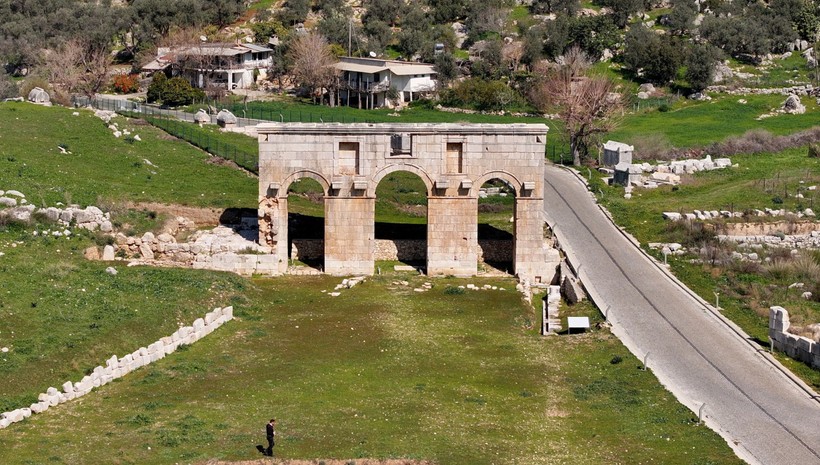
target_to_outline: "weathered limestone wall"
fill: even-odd
[[[428,203],[427,274],[433,276],[440,275],[471,276],[477,273],[478,246],[477,239],[477,198],[429,198]]]
[[[477,270],[477,201],[481,184],[499,178],[513,189],[517,201],[516,215],[515,272],[521,278],[535,280],[551,276],[544,243],[542,214],[544,154],[548,127],[540,124],[487,125],[465,124],[333,124],[272,123],[257,126],[260,149],[259,204],[260,244],[273,247],[276,254],[287,263],[287,234],[283,225],[288,187],[295,180],[306,177],[314,179],[322,186],[325,197],[325,271],[334,274],[373,274],[373,209],[376,187],[384,177],[395,171],[406,171],[416,174],[425,183],[428,202],[428,274],[473,275]]]
[[[787,332],[790,326],[789,316],[787,310],[779,306],[770,306],[769,329],[769,335],[773,342],[774,349],[785,352],[790,357],[808,364],[813,367],[820,368],[820,344],[811,339],[804,337],[795,335]]]
[[[401,239],[397,240],[377,239],[375,242],[374,260],[426,260],[427,248],[427,240]],[[479,261],[498,262],[513,262],[513,240],[478,240],[478,257]],[[323,239],[296,239],[292,241],[291,257],[300,260],[313,260],[321,258],[324,254]]]
[[[106,384],[144,366],[161,359],[177,350],[180,345],[190,345],[209,334],[226,322],[233,319],[233,307],[217,308],[194,321],[192,325],[180,328],[170,336],[164,337],[146,347],[142,347],[132,353],[119,358],[115,355],[105,361],[105,366],[98,366],[88,375],[77,382],[67,381],[61,385],[62,391],[52,387],[38,396],[38,401],[26,408],[21,408],[0,414],[0,430],[12,424],[23,420],[34,414],[40,413],[60,404],[86,395],[95,388]]]
[[[515,237],[516,241],[514,263],[516,275],[529,277],[535,283],[549,283],[554,275],[554,269],[557,262],[558,252],[548,247],[544,239],[543,201],[540,199],[525,198],[516,200],[515,211]]]
[[[324,244],[325,262],[324,266],[325,272],[333,275],[364,274],[372,274],[374,269],[374,239],[375,199],[371,198],[325,198],[325,237]]]

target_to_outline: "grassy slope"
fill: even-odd
[[[818,125],[817,106],[813,99],[807,98],[801,99],[808,109],[804,115],[782,115],[757,121],[757,117],[779,107],[786,98],[782,96],[751,95],[742,97],[725,95],[715,96],[712,101],[698,102],[683,100],[667,113],[653,111],[625,116],[620,127],[608,135],[608,139],[629,143],[636,137],[651,134],[659,134],[665,136],[676,147],[704,146],[724,139],[728,136],[741,134],[752,129],[764,129],[776,134],[786,134]],[[747,100],[746,104],[737,103],[740,98]]]
[[[113,121],[139,135],[143,141],[130,143],[122,138],[115,138],[103,122],[88,111],[80,111],[80,116],[72,116],[72,110],[61,108],[47,108],[21,103],[1,103],[0,111],[0,190],[15,189],[24,193],[32,204],[53,206],[56,202],[90,205],[105,200],[153,201],[200,206],[229,207],[255,207],[258,186],[255,179],[227,167],[215,167],[207,163],[208,155],[182,141],[169,141],[165,133],[149,126],[138,125],[119,116]],[[66,144],[71,155],[60,155],[58,144]]]

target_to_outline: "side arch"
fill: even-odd
[[[486,182],[492,179],[499,179],[508,183],[514,189],[516,198],[520,197],[521,195],[523,184],[516,176],[509,172],[501,170],[494,170],[483,174],[473,181],[472,187],[469,194],[470,197],[478,197],[481,186]]]
[[[432,193],[433,183],[430,177],[426,171],[418,165],[406,163],[397,163],[393,164],[389,164],[375,173],[374,173],[368,186],[367,193],[368,197],[376,197],[376,189],[381,180],[388,175],[397,171],[406,171],[417,175],[425,185],[427,191],[425,196],[429,197]]]
[[[313,170],[305,169],[303,170],[295,171],[285,178],[279,190],[278,197],[286,197],[289,188],[292,183],[303,178],[310,178],[316,180],[322,187],[324,196],[327,197],[329,192],[330,184],[326,178],[320,173]]]

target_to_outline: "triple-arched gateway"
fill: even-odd
[[[289,185],[300,178],[312,178],[320,184],[324,192],[325,227],[324,232],[324,271],[336,275],[374,273],[374,231],[376,187],[385,176],[396,171],[406,171],[416,174],[426,185],[428,201],[427,274],[469,276],[477,273],[478,247],[478,208],[479,188],[488,180],[501,179],[515,190],[515,221],[513,267],[517,276],[535,281],[551,279],[555,266],[544,240],[543,195],[545,145],[548,127],[542,124],[319,124],[287,123],[258,125],[260,156],[259,224],[260,244],[270,246],[278,258],[279,272],[285,272],[288,264],[288,219],[287,194]]]

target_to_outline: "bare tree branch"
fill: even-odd
[[[565,125],[565,132],[570,144],[574,165],[580,165],[582,158],[588,155],[588,148],[594,143],[597,136],[610,131],[618,125],[617,116],[621,114],[623,106],[614,81],[606,77],[589,75],[590,60],[580,50],[573,48],[563,58],[558,66],[539,65],[536,72],[542,76],[533,86],[530,95],[533,104],[542,111],[556,110]]]

